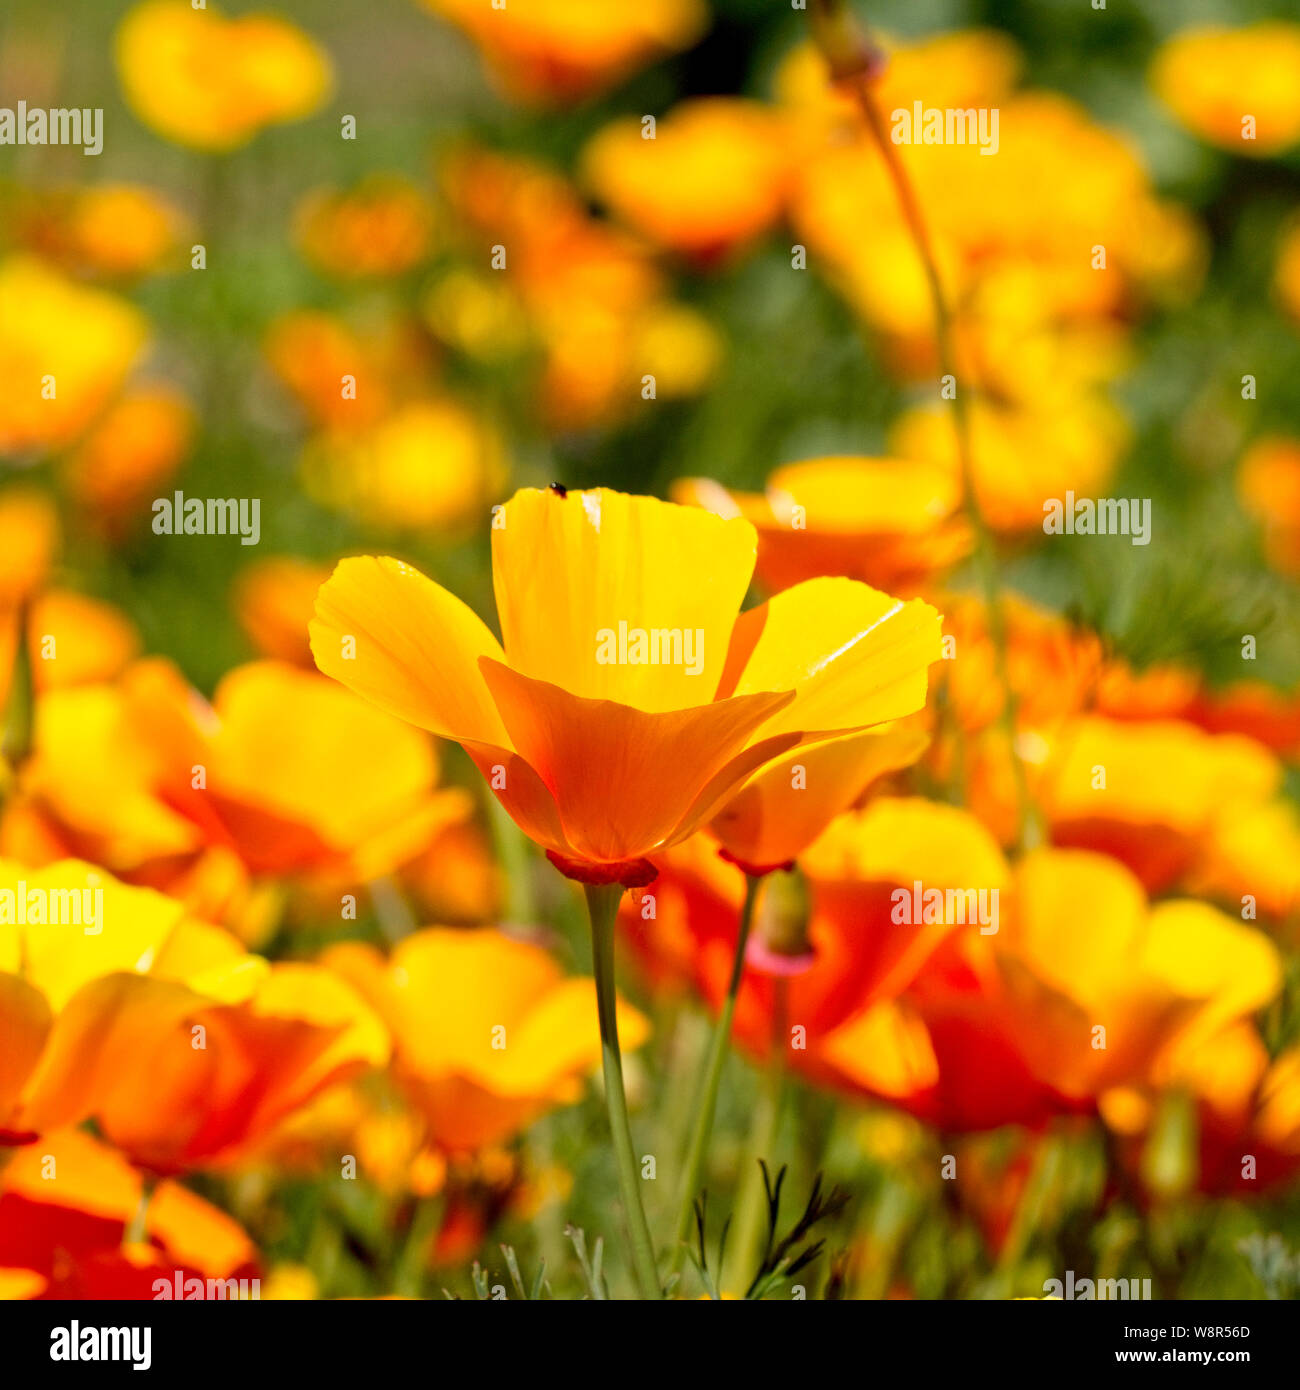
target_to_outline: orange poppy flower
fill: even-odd
[[[30,213],[23,219],[22,240],[36,252],[55,260],[76,273],[87,269],[109,276],[134,277],[171,266],[177,260],[181,239],[189,233],[187,219],[161,193],[140,184],[105,183],[79,189],[57,190],[37,197]]]
[[[492,929],[426,928],[402,939],[387,960],[372,947],[350,943],[329,949],[322,962],[358,989],[387,1023],[394,1038],[393,1072],[426,1120],[433,1143],[448,1150],[476,1149],[507,1139],[554,1105],[571,1103],[581,1095],[583,1077],[601,1061],[593,980],[567,979],[543,948]],[[624,1047],[638,1047],[648,1034],[647,1021],[632,1008],[618,1007],[618,1031]]]
[[[0,493],[0,605],[13,610],[31,599],[44,587],[61,545],[61,534],[57,511],[51,497],[44,492],[23,487],[7,489]]]
[[[387,1058],[388,1039],[377,1019],[345,984],[313,965],[267,964],[223,930],[187,919],[183,905],[148,889],[129,887],[87,864],[69,860],[40,870],[0,864],[0,885],[12,906],[0,923],[0,1023],[8,1040],[0,1067],[0,1132],[9,1143],[28,1143],[43,1133],[94,1117],[101,1132],[138,1163],[163,1173],[228,1154],[268,1129],[332,1080]]]
[[[979,931],[978,902],[995,903],[1007,879],[1006,863],[988,831],[965,810],[917,799],[878,798],[864,808],[837,818],[799,858],[809,893],[807,925],[795,941],[783,940],[782,883],[767,884],[758,899],[754,931],[736,1005],[735,1032],[740,1042],[762,1056],[772,1047],[778,978],[785,996],[785,1022],[802,1030],[801,1045],[788,1054],[791,1065],[823,1081],[830,1070],[821,1049],[851,1014],[904,991],[947,937],[964,928],[958,914],[972,908],[964,929]],[[660,876],[648,887],[627,895],[620,919],[652,972],[692,983],[715,1008],[727,993],[745,887],[740,873],[719,861],[716,844],[701,834],[656,859]],[[948,898],[948,890],[973,890],[974,898]]]
[[[563,871],[588,882],[645,883],[654,871],[647,857],[680,841],[719,812],[753,773],[786,751],[902,717],[924,705],[927,666],[938,655],[938,616],[921,601],[902,603],[851,580],[813,580],[739,615],[754,563],[757,537],[748,522],[604,490],[576,493],[523,490],[495,514],[492,563],[504,646],[466,605],[410,567],[391,559],[344,560],[321,592],[310,634],[319,668],[390,712],[464,745],[508,813]]]
[[[1286,437],[1266,437],[1253,444],[1241,458],[1237,472],[1237,491],[1243,507],[1260,526],[1265,557],[1279,572],[1295,577],[1300,576],[1300,441]]]
[[[401,329],[358,334],[336,317],[324,312],[298,311],[279,316],[268,329],[263,347],[272,369],[285,384],[311,423],[334,430],[360,429],[376,425],[392,409],[395,394],[405,394],[413,380],[421,380],[426,364]]]
[[[428,199],[414,183],[400,175],[373,174],[348,191],[328,189],[309,194],[295,212],[295,231],[299,246],[310,263],[327,274],[345,278],[402,274],[419,265],[429,255],[433,226],[433,211]]]
[[[610,88],[655,58],[689,46],[706,28],[709,16],[702,0],[647,0],[633,8],[607,4],[604,0],[513,0],[508,6],[495,8],[467,0],[421,0],[425,7],[463,29],[478,45],[494,75],[509,95],[533,103],[567,103]]]
[[[1219,826],[1245,810],[1271,799],[1280,785],[1282,770],[1276,759],[1257,742],[1234,735],[1209,735],[1192,725],[1175,721],[1117,722],[1089,716],[1064,726],[1045,746],[1041,769],[1034,777],[1034,791],[1049,823],[1054,844],[1101,850],[1128,865],[1152,892],[1178,881],[1206,851]]]
[[[83,1131],[69,1129],[43,1136],[41,1144],[15,1153],[0,1175],[0,1294],[22,1274],[29,1275],[29,1296],[69,1299],[154,1299],[160,1280],[173,1292],[177,1274],[194,1289],[193,1279],[221,1281],[221,1296],[238,1297],[238,1281],[258,1278],[258,1252],[234,1219],[176,1182],[165,1179],[156,1186],[147,1204],[142,1240],[124,1245],[123,1237],[140,1207],[143,1181],[122,1156]]]
[[[15,488],[0,494],[0,643],[0,709],[5,709],[10,700],[20,640],[24,641],[31,688],[37,693],[116,678],[139,650],[140,638],[133,624],[112,605],[66,590],[45,588],[61,544],[60,528],[53,504],[43,493]]]
[[[1122,360],[1117,319],[1154,293],[1172,296],[1197,279],[1206,258],[1204,235],[1184,210],[1156,198],[1150,178],[1130,142],[1097,124],[1083,107],[1052,92],[1008,92],[1005,54],[968,63],[966,90],[986,88],[981,98],[955,95],[963,80],[943,71],[949,59],[936,48],[921,53],[882,111],[912,113],[915,102],[940,110],[977,108],[998,113],[997,127],[979,132],[988,143],[980,150],[973,139],[926,144],[918,136],[896,146],[930,231],[937,266],[955,306],[960,379],[987,389],[991,400],[1010,398],[1037,409],[1036,433],[1047,434],[1053,423],[1046,401],[1070,407],[1073,429],[1053,431],[1060,442],[1099,407],[1079,387],[1113,373]],[[806,149],[790,204],[797,237],[854,307],[885,337],[889,360],[908,375],[930,377],[936,365],[927,279],[884,165],[857,112],[840,117],[828,88],[825,99],[832,114],[801,121]],[[1036,175],[1062,147],[1072,150],[1070,186],[1045,187]],[[1077,248],[1106,247],[1106,272],[1101,274]],[[817,111],[805,98],[795,109]],[[881,83],[892,87],[887,67]]]
[[[656,399],[696,393],[712,375],[721,352],[717,332],[701,314],[669,299],[667,281],[645,244],[591,215],[575,188],[550,168],[516,157],[473,148],[457,152],[441,166],[441,185],[463,230],[463,250],[473,269],[453,276],[432,290],[425,309],[439,337],[479,357],[521,357],[530,346],[540,347],[543,359],[539,387],[547,423],[557,429],[583,428],[623,416],[641,404],[645,376],[654,377]],[[502,271],[479,272],[498,245],[508,257]]]
[[[149,506],[174,475],[192,446],[197,424],[194,408],[185,396],[169,386],[153,385],[127,391],[104,415],[78,445],[68,462],[66,477],[69,493],[88,525],[116,539],[149,516]]]
[[[233,592],[232,605],[242,628],[259,655],[305,668],[313,667],[307,631],[317,591],[329,574],[329,567],[297,557],[285,556],[258,561],[244,568],[237,577]]]
[[[769,476],[764,494],[734,493],[707,479],[681,479],[672,486],[673,500],[698,505],[723,516],[745,516],[756,528],[760,537],[756,572],[769,589],[780,590],[819,575],[842,575],[893,591],[912,591],[964,557],[971,548],[970,529],[961,515],[961,493],[952,470],[931,464],[847,456],[804,461],[780,467]]]
[[[1084,851],[1039,850],[1019,864],[998,935],[957,934],[925,968],[902,998],[868,1007],[842,1025],[820,1054],[843,1078],[948,1128],[973,1129],[1042,1121],[1053,1113],[1093,1109],[1123,1095],[1143,1095],[1167,1085],[1184,1053],[1265,1005],[1278,991],[1282,979],[1278,953],[1264,935],[1194,900],[1149,905],[1137,879],[1113,859]]]
[[[473,803],[462,789],[436,790],[437,760],[430,740],[313,674],[274,662],[255,662],[227,674],[210,707],[162,660],[133,665],[117,686],[96,685],[51,692],[37,704],[33,755],[23,773],[21,806],[6,812],[5,838],[10,847],[33,827],[18,818],[20,808],[44,823],[51,841],[186,897],[198,911],[225,912],[231,884],[209,879],[213,856],[232,861],[237,878],[327,870],[365,882],[422,851],[437,829],[468,817]]]
[[[736,98],[715,97],[683,101],[657,123],[653,138],[646,138],[640,118],[620,119],[597,133],[581,156],[586,180],[603,204],[649,240],[708,266],[749,244],[776,225],[784,210],[792,166],[787,130],[779,113],[754,102]]]

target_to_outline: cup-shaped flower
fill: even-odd
[[[680,841],[718,814],[753,774],[786,751],[903,717],[924,706],[927,666],[940,655],[939,617],[926,603],[899,601],[850,579],[815,579],[740,615],[755,560],[756,533],[748,521],[601,489],[585,492],[525,489],[493,515],[493,571],[502,642],[465,603],[397,559],[366,557],[343,561],[319,594],[311,634],[317,666],[381,708],[465,746],[508,813],[564,872],[589,883],[645,883],[654,876],[648,856]]]

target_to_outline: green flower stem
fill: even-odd
[[[587,885],[586,892],[591,927],[606,1100],[620,1189],[631,1240],[632,1266],[641,1297],[649,1299],[663,1298],[653,1245],[640,1194],[640,1177],[630,1130],[617,1028],[614,964],[615,922],[623,888],[616,885]]]
[[[715,1114],[722,1070],[728,1050],[736,1002],[744,967],[746,948],[752,925],[755,905],[761,882],[759,878],[747,875],[744,902],[741,911],[736,949],[726,998],[713,1030],[709,1048],[704,1060],[702,1078],[696,1092],[699,1098],[685,1163],[684,1175],[674,1236],[671,1269],[674,1274],[680,1272],[686,1253],[686,1242],[693,1217],[694,1203],[700,1187]]]

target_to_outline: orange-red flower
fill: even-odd
[[[197,1278],[206,1294],[209,1280],[221,1281],[220,1296],[238,1297],[238,1281],[258,1279],[258,1255],[252,1243],[233,1218],[174,1181],[164,1180],[154,1188],[146,1209],[142,1239],[124,1244],[124,1237],[141,1204],[142,1180],[121,1155],[83,1131],[68,1129],[44,1136],[41,1143],[14,1154],[0,1176],[0,1297],[36,1297],[70,1299],[155,1299],[160,1279],[174,1292],[177,1273],[193,1298]]]
[[[992,905],[1007,882],[1006,862],[988,831],[967,811],[918,799],[881,798],[834,821],[798,860],[808,885],[807,925],[788,920],[787,887],[779,877],[765,885],[758,900],[754,931],[736,1005],[735,1028],[738,1041],[761,1056],[771,1051],[774,1028],[799,1030],[787,1054],[790,1065],[819,1080],[831,1078],[836,1064],[824,1056],[828,1046],[837,1057],[843,1042],[836,1031],[853,1015],[905,990],[947,938],[960,930],[980,932],[979,895]],[[702,834],[656,859],[660,877],[624,901],[622,920],[652,972],[691,983],[716,1008],[727,992],[745,887],[740,873],[718,860],[716,843]],[[957,901],[956,890],[975,896]]]
[[[1043,748],[1044,758],[1033,785],[1056,844],[1101,850],[1128,865],[1152,892],[1178,881],[1205,855],[1217,831],[1245,810],[1271,799],[1280,785],[1282,770],[1276,759],[1259,744],[1236,735],[1209,735],[1192,725],[1173,721],[1117,722],[1089,716],[1067,725]]]
[[[388,1039],[377,1019],[343,982],[314,965],[269,962],[246,953],[233,935],[187,918],[182,904],[149,890],[125,885],[89,865],[69,860],[37,871],[10,862],[0,865],[0,884],[11,906],[0,926],[0,1025],[7,1040],[0,1069],[0,1135],[15,1144],[93,1117],[101,1132],[138,1163],[164,1173],[235,1153],[335,1079],[387,1059]]]
[[[1057,1112],[1113,1108],[1119,1114],[1172,1082],[1185,1054],[1270,1002],[1282,984],[1279,956],[1265,935],[1194,900],[1149,904],[1137,880],[1115,860],[1085,851],[1039,850],[1019,864],[997,935],[955,934],[902,998],[869,1006],[846,1021],[826,1043],[822,1055],[844,1082],[893,1100],[922,1117],[951,1128],[974,1129],[1040,1121]]]

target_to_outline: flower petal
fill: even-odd
[[[483,670],[514,746],[552,794],[573,857],[603,862],[644,857],[672,837],[681,838],[690,830],[680,822],[713,780],[745,747],[752,734],[793,698],[789,692],[758,694],[681,710],[651,713],[606,700],[587,699],[485,659]],[[739,767],[734,780],[738,783],[752,768]],[[564,854],[565,846],[547,844]]]
[[[756,547],[755,531],[746,521],[720,518],[702,510],[601,489],[566,494],[528,489],[517,492],[500,514],[501,525],[493,531],[493,568],[498,611],[508,664],[525,675],[590,699],[612,700],[650,713],[702,706],[712,699],[724,666],[729,638],[752,574]],[[645,634],[645,661],[623,660],[622,644],[634,658],[638,632]],[[653,662],[652,640],[667,646],[669,659]]]
[[[388,712],[439,735],[456,740],[467,739],[509,746],[477,663],[483,657],[502,659],[501,645],[468,606],[410,566],[391,558],[369,556],[343,560],[319,593],[310,629],[312,650],[319,669]]]
[[[719,695],[744,695],[763,690],[794,689],[797,699],[765,729],[766,734],[786,730],[846,732],[906,716],[924,707],[928,666],[940,657],[940,618],[934,609],[919,600],[900,601],[858,582],[838,577],[812,579],[783,592],[738,619]]]
[[[849,809],[870,783],[884,774],[911,765],[926,747],[929,737],[921,730],[895,726],[854,733],[791,751],[761,768],[711,822],[710,827],[732,857],[752,869],[772,868],[787,863],[808,847],[839,814]]]

